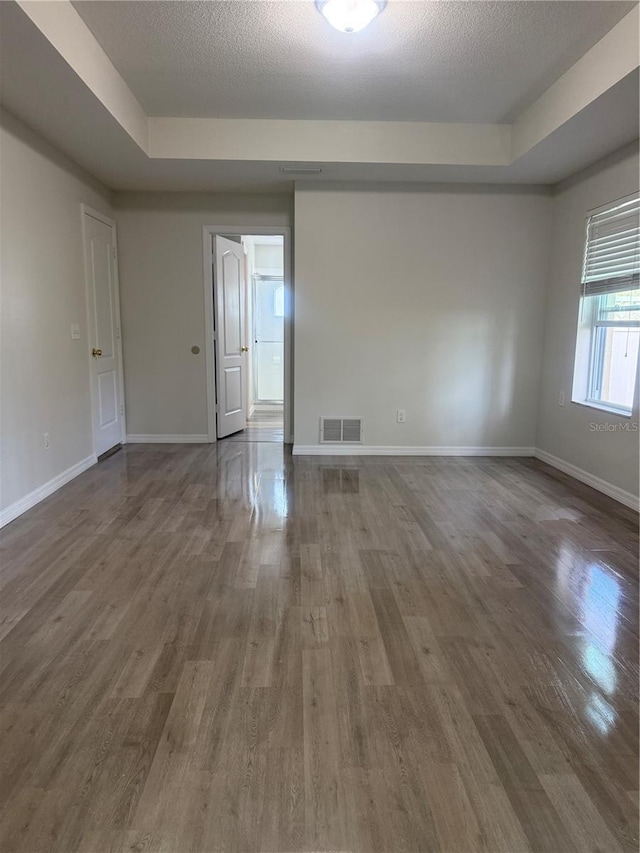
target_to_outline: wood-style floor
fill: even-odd
[[[221,443],[207,446],[128,446],[4,529],[2,539],[0,850],[4,853],[143,851],[210,853],[218,851],[379,851],[614,853],[638,849],[638,579],[637,516],[610,500],[530,459],[293,458],[278,444]]]
[[[265,442],[282,444],[284,439],[283,420],[283,410],[274,407],[266,408],[255,407],[257,408],[247,422],[245,429],[231,435],[222,440],[228,442]]]

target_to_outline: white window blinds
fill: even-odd
[[[582,296],[593,296],[632,290],[640,287],[640,197],[632,196],[618,201],[589,217],[587,227],[587,237],[582,280]]]

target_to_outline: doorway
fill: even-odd
[[[207,363],[209,430],[209,441],[289,443],[291,439],[290,418],[290,383],[291,315],[289,229],[227,229],[221,228],[204,228],[205,250],[205,306],[212,323],[207,322]]]
[[[247,298],[251,303],[248,324],[251,330],[252,349],[250,353],[252,386],[249,390],[249,400],[247,434],[248,440],[284,441],[284,325],[285,307],[284,290],[284,253],[283,238],[278,235],[250,235],[242,238],[246,251],[249,277]]]

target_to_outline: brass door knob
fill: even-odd
[[[92,351],[92,356],[94,357],[98,357],[102,356],[102,350],[97,348],[93,348]]]
[[[247,352],[249,351],[249,347],[245,346],[242,346],[241,349],[242,352]]]

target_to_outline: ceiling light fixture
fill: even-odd
[[[360,31],[373,21],[386,5],[386,0],[316,0],[316,7],[336,30],[346,33],[352,33]]]

